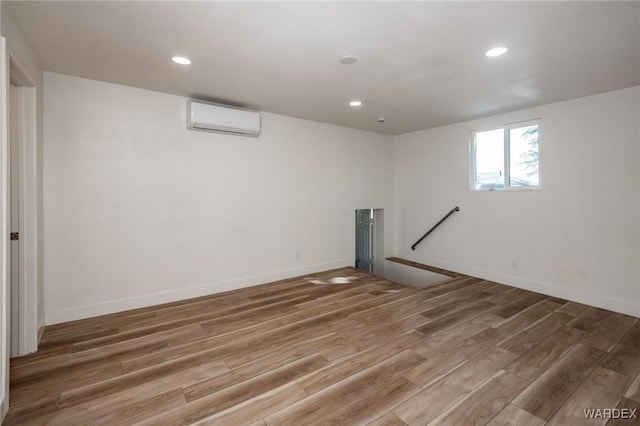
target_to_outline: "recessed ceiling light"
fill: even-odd
[[[191,64],[191,60],[185,57],[179,56],[173,56],[172,59],[172,61],[178,64],[185,65],[189,65]]]
[[[341,56],[339,59],[342,64],[353,64],[357,62],[358,58],[354,55],[343,55],[345,56]]]
[[[505,47],[496,47],[486,51],[485,55],[488,57],[495,57],[500,56],[506,53],[508,49]]]
[[[353,100],[349,102],[349,105],[352,107],[358,107],[362,106],[362,101],[358,100]]]

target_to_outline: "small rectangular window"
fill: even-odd
[[[522,123],[518,123],[498,128],[473,132],[471,143],[471,163],[470,172],[471,189],[477,191],[540,189],[540,183],[540,143],[539,120]]]

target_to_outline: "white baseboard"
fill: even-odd
[[[43,314],[37,321],[38,325],[33,327],[35,328],[29,330],[25,330],[25,337],[20,345],[20,351],[19,356],[27,355],[38,351],[38,346],[44,332],[45,326],[45,318]],[[35,323],[36,321],[32,322]]]
[[[41,340],[45,329],[45,315],[43,314],[40,318],[38,326],[37,339],[37,340],[38,345]]]
[[[637,317],[640,317],[640,300],[631,301],[614,298],[606,295],[591,293],[518,277],[473,267],[451,263],[439,259],[416,256],[408,253],[404,253],[398,256],[409,260],[491,281],[551,296],[565,299]]]
[[[115,300],[46,312],[46,324],[49,325],[119,312],[183,300],[257,285],[308,274],[349,266],[349,259],[341,259],[327,262],[252,276],[191,287]]]
[[[8,395],[5,395],[5,396],[1,402],[0,400],[0,424],[1,424],[8,411],[9,407]]]

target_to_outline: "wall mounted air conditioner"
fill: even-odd
[[[252,110],[205,102],[191,100],[188,102],[187,115],[187,129],[215,132],[246,136],[258,136],[260,129],[260,112]]]

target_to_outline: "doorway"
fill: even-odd
[[[7,90],[8,70],[6,58],[6,41],[5,37],[0,37],[0,424],[8,410],[9,402],[9,371],[10,331],[9,327],[10,319],[10,291],[9,287],[10,281],[5,270],[8,257],[6,239],[6,231],[7,225],[6,220],[8,213],[6,206],[5,181],[7,177],[4,166],[7,164],[6,153],[8,149],[8,108],[7,101],[8,95]]]
[[[9,197],[10,209],[9,213],[10,217],[9,221],[10,227],[10,257],[11,261],[10,268],[11,320],[11,357],[19,356],[20,340],[20,276],[19,223],[19,175],[18,146],[20,134],[19,129],[19,97],[20,89],[14,84],[14,80],[10,78],[9,103],[9,160],[10,178]]]
[[[7,189],[8,213],[7,221],[9,242],[8,255],[10,298],[10,357],[25,355],[37,350],[39,327],[37,276],[38,276],[37,241],[38,220],[37,205],[37,140],[36,117],[36,88],[33,80],[24,70],[13,56],[9,53],[8,128],[8,185]]]
[[[355,213],[356,242],[355,245],[355,267],[360,270],[376,275],[383,275],[384,271],[384,209],[357,209]]]

